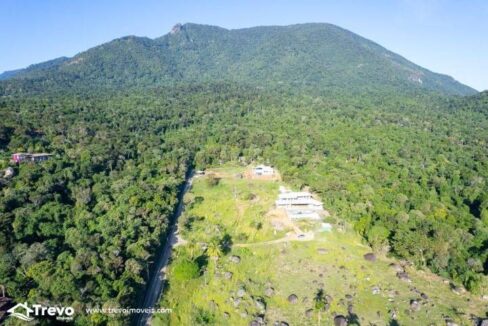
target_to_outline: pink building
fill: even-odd
[[[16,153],[12,154],[12,162],[19,164],[19,163],[26,162],[41,162],[46,160],[53,154],[43,153],[32,154],[30,153]]]

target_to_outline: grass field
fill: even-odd
[[[290,325],[318,325],[319,311],[315,308],[314,298],[319,290],[323,290],[327,303],[326,307],[320,311],[320,325],[332,325],[334,316],[340,314],[348,317],[351,325],[446,325],[446,319],[451,319],[459,325],[472,325],[470,315],[484,316],[488,309],[487,302],[467,293],[457,294],[452,291],[449,282],[428,272],[404,267],[412,282],[399,280],[391,263],[399,263],[387,257],[378,257],[375,262],[366,261],[362,256],[371,251],[354,232],[349,230],[325,232],[316,232],[313,241],[286,241],[270,244],[259,244],[266,241],[281,239],[293,229],[276,230],[271,222],[269,213],[278,194],[279,181],[249,180],[241,177],[245,168],[229,167],[214,171],[214,177],[207,176],[195,178],[191,191],[185,199],[187,209],[179,221],[180,236],[186,241],[175,249],[169,271],[169,280],[160,306],[174,309],[172,314],[154,317],[153,325],[248,325],[254,320],[259,321],[263,320],[270,325],[277,321],[284,321]],[[300,223],[299,228],[315,230],[316,224]],[[214,253],[215,241],[219,241],[220,253]],[[293,294],[297,297],[296,302],[289,302],[288,297]],[[221,179],[217,182],[208,181],[217,177]]]

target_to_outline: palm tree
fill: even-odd
[[[207,254],[212,260],[217,261],[222,255],[222,250],[221,246],[220,241],[217,237],[215,237],[211,239],[207,246],[206,252]]]

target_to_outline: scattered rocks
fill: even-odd
[[[313,314],[313,309],[309,309],[305,311],[305,314],[306,318],[312,318]]]
[[[347,319],[343,315],[339,315],[334,318],[334,326],[347,326]]]
[[[287,302],[294,304],[298,303],[298,298],[295,294],[291,294],[292,295],[289,295],[287,300],[289,301]]]
[[[364,259],[371,262],[375,262],[376,260],[376,255],[373,253],[367,253],[363,256],[364,258]]]
[[[239,256],[233,255],[234,256],[230,256],[229,259],[232,262],[238,264],[236,263],[240,263],[241,259]]]
[[[317,251],[318,254],[327,254],[328,252],[328,250],[324,248],[318,248]]]
[[[419,311],[421,307],[420,303],[416,300],[411,300],[410,303],[410,309],[413,311]]]
[[[398,272],[396,275],[400,280],[408,282],[411,282],[411,280],[406,272]]]

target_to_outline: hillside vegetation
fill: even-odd
[[[8,74],[10,78],[9,83],[0,83],[0,93],[24,92],[41,92],[47,89],[52,90],[107,88],[114,89],[163,85],[172,85],[176,83],[193,83],[226,81],[267,88],[288,86],[297,89],[319,90],[325,92],[344,90],[359,92],[371,91],[382,92],[398,92],[433,91],[445,94],[467,95],[476,93],[473,89],[459,83],[450,77],[431,72],[380,46],[351,32],[330,24],[306,24],[286,26],[260,27],[232,30],[206,25],[187,24],[175,26],[172,32],[154,40],[145,37],[127,36],[95,47],[70,58],[61,58]]]

